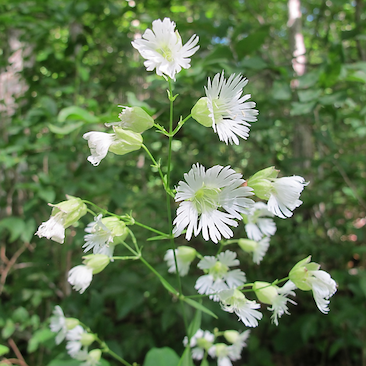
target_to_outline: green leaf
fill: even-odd
[[[0,356],[2,356],[10,351],[11,350],[7,347],[3,345],[0,345]]]
[[[179,358],[175,351],[168,347],[164,347],[162,348],[153,348],[147,353],[143,366],[177,366],[179,362]]]
[[[280,81],[276,81],[273,83],[272,92],[272,97],[277,100],[291,100],[292,96],[292,92],[290,86],[287,82]]]
[[[48,124],[50,131],[56,134],[66,135],[69,134],[75,130],[80,127],[85,123],[81,121],[73,123],[69,123],[60,127],[56,125],[50,124]]]
[[[182,356],[179,362],[179,365],[177,366],[194,366],[192,359],[191,352],[191,351],[190,347],[187,346],[184,351]]]
[[[28,353],[31,353],[37,350],[40,344],[42,344],[48,340],[54,338],[55,334],[49,329],[45,328],[46,329],[41,329],[35,332],[30,340],[29,340],[27,348]]]
[[[298,93],[299,98],[300,102],[307,102],[315,100],[319,97],[321,93],[321,89],[310,89],[306,90],[299,90]]]
[[[194,335],[200,327],[201,325],[202,312],[201,310],[197,310],[195,315],[192,321],[189,326],[188,331],[188,333],[190,337],[193,337]]]
[[[54,359],[56,360],[52,360],[47,366],[80,366],[80,361],[75,360],[71,359],[67,360],[60,360]]]
[[[246,58],[241,62],[241,67],[242,67],[255,70],[262,70],[268,68],[268,64],[261,58],[257,56],[252,56],[254,57]]]
[[[295,102],[291,103],[292,107],[290,112],[291,116],[299,115],[303,115],[311,113],[314,109],[316,104],[315,100],[314,102],[309,102],[305,103]]]
[[[71,106],[66,108],[65,108],[60,111],[57,119],[59,123],[62,123],[69,119],[72,120],[81,120],[88,123],[97,123],[99,122],[99,118],[91,114],[87,111],[84,109],[77,106]]]
[[[24,220],[18,217],[9,217],[2,219],[0,222],[0,231],[1,233],[2,229],[7,229],[10,233],[10,238],[8,239],[9,243],[11,243],[15,241],[15,240],[19,238],[25,229],[25,224]]]
[[[241,58],[254,52],[260,48],[268,36],[270,27],[267,24],[256,31],[250,34],[245,38],[241,40],[235,45],[235,49],[239,58]]]
[[[4,328],[2,330],[2,337],[5,339],[9,338],[14,332],[16,328],[14,323],[11,319],[7,319]]]
[[[213,317],[216,319],[218,319],[218,317],[210,310],[206,308],[206,307],[199,303],[191,299],[187,298],[183,298],[184,301],[191,306],[203,312],[204,312]]]
[[[177,292],[163,277],[159,275],[159,278],[162,284],[169,292],[173,294],[177,294]]]

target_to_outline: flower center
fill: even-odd
[[[227,266],[222,263],[218,261],[217,261],[213,267],[212,266],[209,272],[213,276],[215,280],[221,278],[227,273],[229,269],[228,266]]]
[[[212,188],[204,186],[203,186],[198,190],[197,190],[192,200],[193,203],[196,209],[200,214],[204,212],[211,211],[217,209],[219,206],[219,199],[220,189],[218,188]]]
[[[169,46],[165,44],[163,45],[162,45],[158,51],[168,62],[170,62],[174,61],[173,55],[171,50]]]

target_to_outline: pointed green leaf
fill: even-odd
[[[183,298],[184,301],[191,306],[206,313],[211,316],[215,318],[216,319],[218,318],[212,311],[206,308],[206,307],[199,303],[191,299],[187,298]]]
[[[179,362],[179,358],[177,354],[176,354],[174,350],[168,347],[164,347],[162,348],[153,348],[147,353],[143,366],[178,366]]]
[[[99,118],[91,114],[86,110],[77,106],[71,106],[63,109],[59,112],[58,117],[57,119],[59,123],[63,123],[64,122],[68,119],[73,120],[81,120],[88,123],[97,123],[99,122]]]

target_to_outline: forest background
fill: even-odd
[[[242,259],[247,277],[278,278],[286,276],[292,265],[309,254],[337,281],[338,289],[330,304],[331,312],[326,316],[317,311],[310,295],[298,292],[296,307],[291,307],[291,316],[282,317],[279,328],[271,324],[267,315],[251,333],[248,346],[237,365],[259,366],[296,365],[366,365],[366,248],[365,244],[366,204],[365,182],[366,174],[366,18],[364,0],[310,0],[301,2],[301,18],[291,13],[291,0],[262,1],[170,0],[114,0],[12,1],[0,0],[0,209],[0,313],[1,343],[11,349],[5,357],[23,359],[29,365],[72,366],[74,361],[66,361],[64,345],[56,346],[47,321],[55,305],[60,304],[67,315],[81,319],[125,359],[142,363],[149,348],[169,346],[181,354],[184,331],[178,308],[157,279],[135,262],[122,262],[103,271],[83,295],[72,290],[65,277],[69,269],[79,263],[86,220],[70,231],[64,245],[33,236],[38,226],[50,216],[48,204],[63,201],[68,194],[90,200],[117,213],[131,212],[140,221],[167,232],[168,224],[162,206],[164,192],[156,189],[161,184],[141,150],[122,157],[110,154],[96,169],[86,159],[90,152],[82,134],[117,119],[120,105],[141,106],[161,122],[169,120],[164,79],[145,71],[142,58],[131,46],[131,41],[150,27],[152,20],[167,17],[175,21],[185,43],[194,32],[200,37],[200,50],[192,57],[191,68],[178,74],[175,92],[179,94],[175,117],[186,115],[202,94],[208,78],[225,69],[226,74],[241,73],[250,80],[244,92],[251,93],[260,113],[258,121],[252,125],[249,139],[238,146],[218,145],[216,135],[191,120],[184,126],[173,146],[175,157],[171,181],[177,183],[194,163],[230,165],[247,178],[260,169],[274,165],[283,176],[300,175],[311,182],[302,195],[303,204],[291,220],[276,219],[278,230],[261,265],[253,265],[243,253]],[[139,231],[136,238],[144,245],[144,254],[162,274],[168,271],[163,259],[167,247],[164,241],[146,241],[147,233]],[[221,314],[219,320],[203,316],[203,329],[244,329],[243,325],[228,314]],[[144,135],[144,142],[163,160],[167,152],[164,137],[148,130]],[[295,34],[302,35],[303,52],[293,57],[297,46]],[[207,245],[199,236],[189,243],[197,248]],[[193,270],[185,283],[193,287],[196,276]],[[235,231],[238,238],[245,233],[241,224]],[[177,242],[185,244],[182,236]]]

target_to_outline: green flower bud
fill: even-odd
[[[87,213],[87,207],[80,198],[74,197],[66,194],[67,200],[68,201],[64,201],[57,204],[48,204],[53,207],[52,211],[51,216],[56,216],[57,214],[62,216],[62,221],[64,228],[66,228],[74,224],[83,216]]]
[[[276,178],[280,170],[277,170],[272,166],[259,171],[252,176],[247,181],[248,186],[254,190],[254,194],[261,199],[265,199],[265,200],[269,199],[271,193],[272,187],[272,180]]]
[[[83,262],[86,266],[93,269],[93,274],[95,274],[99,273],[110,263],[110,259],[107,255],[101,254],[90,254],[92,255],[83,256],[84,261]]]
[[[223,332],[225,333],[223,334],[225,338],[229,343],[233,344],[238,340],[240,333],[238,331],[232,330],[228,330]]]
[[[83,346],[89,346],[96,340],[96,336],[95,334],[87,333],[82,333],[81,337],[80,342]]]
[[[317,271],[320,267],[320,265],[314,262],[310,263],[311,257],[312,256],[308,256],[308,257],[298,262],[291,270],[289,274],[289,279],[300,289],[304,291],[308,291],[313,289],[312,288],[307,282],[307,280],[309,276],[309,271]]]
[[[255,252],[253,251],[257,248],[258,244],[256,241],[248,239],[244,239],[242,238],[238,240],[238,244],[241,248],[243,250],[248,253]]]
[[[267,282],[264,282],[256,281],[253,286],[253,290],[254,290],[257,297],[260,302],[271,305],[273,304],[274,300],[278,295],[277,288],[277,286],[274,286]]]
[[[204,338],[198,338],[197,341],[197,345],[199,348],[203,348],[203,349],[207,350],[212,346],[212,342],[211,342]]]
[[[181,246],[179,247],[178,248],[178,252],[177,254],[182,261],[185,262],[191,262],[195,259],[197,252],[194,248],[186,246]]]
[[[212,127],[213,122],[211,117],[209,116],[210,112],[207,105],[207,97],[201,97],[192,109],[191,111],[192,117],[193,118],[199,123],[206,127]]]
[[[65,322],[66,324],[67,330],[70,330],[76,327],[80,323],[78,319],[74,318],[65,318]]]
[[[89,357],[97,362],[100,360],[102,353],[103,352],[99,349],[95,349],[93,350],[88,353]]]
[[[154,126],[154,121],[152,117],[141,108],[139,107],[125,107],[119,115],[121,122],[117,124],[122,128],[130,130],[137,133],[141,133],[150,128]]]
[[[115,134],[118,139],[114,141],[112,145],[111,145],[108,150],[118,155],[123,155],[141,148],[143,141],[141,134],[134,132],[130,130],[125,130],[119,127],[113,127]]]
[[[101,220],[104,225],[110,230],[112,235],[114,239],[113,244],[117,244],[120,242],[125,240],[129,233],[129,231],[125,223],[116,217],[106,217]]]

